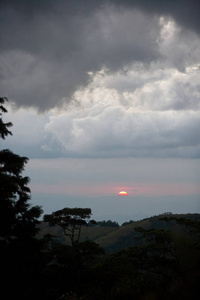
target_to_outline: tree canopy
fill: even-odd
[[[10,122],[4,123],[2,119],[2,115],[3,113],[7,113],[7,109],[3,106],[8,99],[5,97],[0,97],[0,137],[4,139],[5,139],[6,136],[10,134],[11,136],[12,134],[12,132],[7,129],[12,126],[12,123]]]
[[[28,186],[30,179],[22,174],[29,159],[14,153],[8,149],[1,149],[0,152],[0,250],[2,260],[1,269],[5,282],[2,286],[8,287],[10,282],[12,282],[12,289],[3,292],[9,299],[13,298],[13,294],[16,298],[25,299],[29,298],[30,278],[33,274],[34,267],[37,265],[40,254],[40,243],[35,237],[39,229],[37,228],[38,220],[42,211],[39,206],[32,206],[29,202],[31,196],[31,192]],[[3,114],[8,112],[4,106],[8,99],[0,97],[0,138],[5,139],[8,135],[12,135],[12,133],[9,129],[12,125],[11,121],[6,123],[3,120]]]
[[[73,246],[77,245],[79,241],[81,230],[82,225],[87,225],[92,213],[90,208],[64,208],[62,209],[57,211],[52,213],[53,214],[44,215],[44,221],[49,223],[50,226],[58,225],[63,228],[63,233],[70,238],[72,245]]]
[[[1,239],[8,242],[12,239],[14,239],[26,236],[34,236],[37,232],[36,224],[38,223],[37,219],[38,219],[42,211],[40,207],[36,206],[31,208],[28,202],[30,199],[30,190],[28,186],[29,180],[27,176],[23,177],[22,173],[25,168],[26,163],[28,162],[28,158],[20,156],[7,149],[4,149],[0,151],[0,220],[0,233]],[[12,122],[5,123],[2,119],[2,115],[7,112],[7,109],[3,106],[7,100],[6,98],[0,98],[0,136],[3,140],[8,134],[13,135],[8,129],[8,127],[12,126]]]

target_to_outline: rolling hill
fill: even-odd
[[[171,230],[174,232],[178,231],[179,232],[184,229],[174,221],[172,222],[166,222],[160,219],[166,217],[181,218],[185,218],[193,220],[200,220],[200,214],[166,214],[155,216],[138,221],[132,221],[125,223],[118,227],[103,227],[99,226],[89,227],[82,227],[80,242],[87,240],[93,241],[103,247],[108,254],[113,253],[137,244],[139,243],[139,240],[135,239],[138,235],[138,234],[134,229],[138,227],[141,227],[145,229],[152,229],[150,228]],[[41,222],[40,227],[40,232],[37,238],[42,238],[46,234],[50,234],[54,236],[56,241],[61,243],[70,244],[70,239],[62,234],[62,230],[59,226],[49,227],[48,223]]]

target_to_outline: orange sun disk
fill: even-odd
[[[128,196],[128,193],[125,191],[121,191],[117,194],[120,196]]]

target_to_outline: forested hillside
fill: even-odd
[[[174,233],[180,233],[185,230],[178,224],[174,221],[168,222],[164,221],[165,218],[183,218],[191,220],[200,220],[200,214],[172,214],[166,213],[161,215],[155,216],[138,221],[128,221],[124,223],[120,226],[115,226],[116,222],[113,222],[113,226],[104,226],[98,225],[90,227],[84,226],[82,229],[80,240],[82,242],[88,240],[93,241],[98,244],[105,249],[106,253],[113,253],[129,247],[134,245],[138,245],[139,241],[137,238],[138,234],[135,230],[136,228],[141,227],[147,230],[152,228],[157,229],[163,229],[172,231]],[[40,238],[47,234],[51,234],[54,238],[55,241],[69,245],[70,245],[70,239],[63,234],[62,228],[58,226],[50,227],[45,222],[41,222],[39,226],[40,230],[38,237]]]
[[[74,249],[70,247],[66,237],[58,237],[62,232],[58,226],[48,227],[43,223],[40,225],[42,229],[40,235],[45,233],[49,240],[54,259],[51,263],[51,267],[48,266],[48,272],[52,272],[52,268],[56,268],[59,274],[65,273],[67,277],[70,271],[70,280],[66,286],[68,292],[64,294],[63,299],[108,300],[131,299],[198,299],[200,292],[199,284],[200,270],[200,214],[175,215],[171,214],[164,214],[135,222],[133,221],[128,222],[118,227],[103,227],[94,225],[91,227],[82,227],[81,239]],[[73,291],[70,295],[69,291]]]

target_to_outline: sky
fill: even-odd
[[[8,148],[18,154],[30,158],[24,173],[30,177],[31,201],[32,205],[41,205],[45,214],[66,207],[91,207],[93,214],[93,218],[99,220],[110,219],[121,223],[131,219],[135,220],[166,212],[181,213],[200,213],[200,30],[200,20],[199,16],[200,4],[198,0],[170,0],[166,1],[150,0],[109,0],[67,0],[44,0],[40,1],[22,0],[0,0],[0,84],[1,96],[5,96],[9,99],[8,112],[3,119],[13,122],[12,135],[0,143],[2,149]],[[119,190],[128,191],[128,197],[118,197]]]

